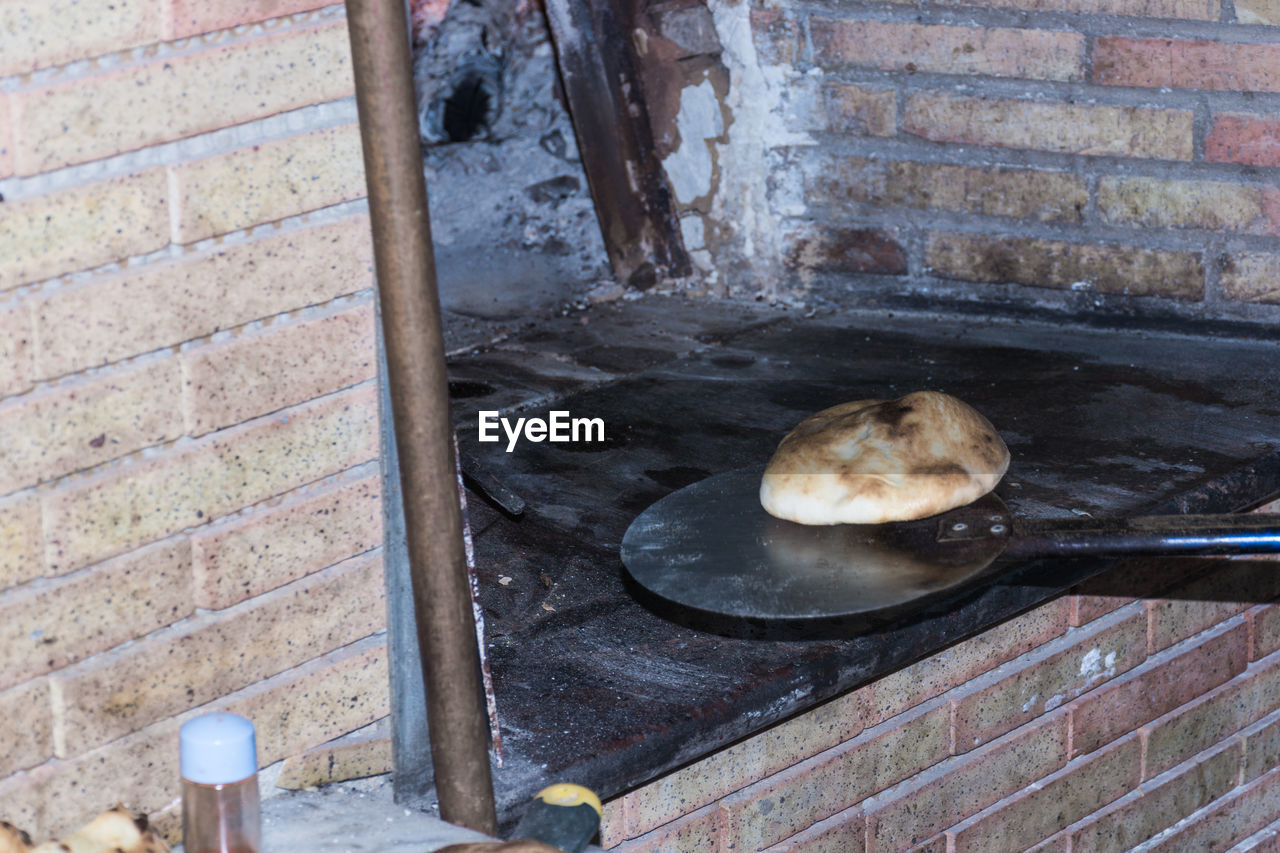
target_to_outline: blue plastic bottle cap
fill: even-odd
[[[223,712],[214,712],[194,718],[183,724],[180,730],[180,772],[184,779],[201,784],[228,784],[241,781],[255,774],[258,770],[254,727],[251,721],[239,715]]]

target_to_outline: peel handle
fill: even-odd
[[[1172,515],[1125,518],[1016,519],[1003,556],[1012,559],[1137,555],[1227,555],[1280,553],[1280,515],[1250,514],[1220,514],[1216,515]]]

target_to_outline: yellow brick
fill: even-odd
[[[102,746],[73,760],[55,760],[44,766],[48,775],[41,786],[43,837],[54,837],[73,832],[104,809],[121,802],[129,809],[146,812],[158,811],[180,798],[179,749],[178,734],[183,718],[167,720],[134,735]]]
[[[32,319],[29,304],[19,303],[0,310],[0,398],[28,390],[33,384],[33,365],[32,352],[33,332]]]
[[[277,322],[269,328],[183,353],[183,396],[189,434],[199,435],[324,395],[376,376],[375,319],[371,302],[335,314],[298,323]]]
[[[837,159],[818,179],[809,190],[810,199],[819,203],[842,204],[849,202],[937,209],[951,212],[1050,221],[1080,222],[1089,196],[1083,178],[1067,173],[994,167],[981,167],[848,157]]]
[[[45,833],[50,836],[73,830],[105,808],[122,801],[131,809],[152,813],[169,813],[180,793],[178,735],[182,722],[213,709],[243,714],[253,721],[258,735],[259,766],[265,766],[296,752],[360,727],[386,713],[385,644],[378,638],[370,639],[312,661],[202,707],[159,722],[69,760],[56,760],[41,768]]]
[[[1084,39],[1080,34],[1047,30],[931,25],[897,22],[867,21],[813,17],[810,24],[816,64],[830,69],[852,65],[869,66],[886,70],[907,70],[951,74],[980,74],[989,76],[1066,81],[1081,79],[1083,75]]]
[[[10,113],[10,100],[8,95],[0,93],[0,178],[12,175],[14,168],[12,129]]]
[[[318,747],[300,755],[286,759],[276,783],[279,788],[298,789],[392,772],[391,738],[387,736]]]
[[[903,127],[905,132],[937,142],[1023,148],[1081,155],[1132,157],[1190,161],[1192,157],[1192,115],[1190,111],[1043,102],[1011,99],[987,99],[931,92],[909,94],[904,110]]]
[[[176,39],[215,31],[249,23],[298,13],[331,5],[332,0],[164,0],[165,5],[166,37]]]
[[[1152,228],[1188,227],[1211,230],[1274,234],[1277,225],[1269,218],[1263,187],[1212,181],[1167,180],[1152,178],[1122,178],[1104,177],[1098,182],[1098,209],[1109,222]]]
[[[370,724],[389,713],[389,682],[385,636],[374,636],[323,656],[246,689],[223,703],[227,709],[253,719],[256,729],[260,764],[264,766],[294,755]]]
[[[5,722],[0,728],[0,775],[6,775],[18,770],[30,768],[52,757],[52,740],[51,711],[48,682],[44,679],[36,679],[0,693],[0,718]]]
[[[202,614],[170,630],[56,672],[51,679],[55,700],[55,742],[59,756],[74,756],[160,720],[201,705],[379,631],[386,625],[381,559],[362,556],[216,614]]]
[[[0,291],[21,284],[93,267],[162,248],[169,243],[168,187],[164,169],[154,170],[0,205]]]
[[[41,786],[45,776],[38,770],[31,773],[18,773],[0,781],[0,820],[4,820],[30,833],[33,838],[42,835],[43,817]]]
[[[671,819],[673,815],[687,812],[705,805],[857,736],[863,729],[869,702],[869,690],[859,690],[829,701],[809,711],[627,793],[619,802],[626,816],[615,824],[622,837],[630,838],[652,830]]]
[[[850,84],[835,84],[823,89],[824,123],[823,128],[838,132],[879,136],[891,136],[896,132],[897,120],[897,92],[892,89],[881,89]]]
[[[153,0],[0,0],[0,76],[24,73],[40,68],[123,50],[161,39],[160,23]]]
[[[347,96],[353,90],[348,37],[344,20],[297,29],[188,55],[165,58],[136,67],[15,94],[15,155],[18,174],[27,175],[205,132],[303,106]]]
[[[948,755],[950,714],[945,702],[936,699],[840,745],[735,793],[724,801],[734,836],[745,850],[760,850],[789,836],[945,759]]]
[[[382,534],[380,477],[370,476],[360,480],[294,496],[279,506],[263,508],[225,524],[213,525],[193,536],[193,568],[197,607],[223,609],[254,595],[258,595],[356,554],[379,546]]]
[[[0,590],[15,586],[44,574],[44,569],[40,501],[36,495],[28,494],[0,500]]]
[[[0,686],[10,686],[84,658],[174,622],[191,613],[189,546],[184,540],[169,540],[60,579],[0,593]]]
[[[1221,272],[1221,283],[1225,296],[1233,300],[1268,303],[1280,303],[1280,255],[1242,252],[1229,254],[1226,268]]]
[[[174,167],[178,216],[174,240],[184,244],[359,198],[366,195],[359,128],[355,123],[298,137],[289,138]]]
[[[149,265],[139,272],[107,277],[51,292],[33,305],[38,342],[35,371],[42,378],[54,377],[182,342],[307,305],[321,303],[371,286],[372,254],[368,219],[363,216],[184,258],[178,262]]]
[[[15,399],[9,405],[0,405],[0,446],[5,447],[5,464],[0,470],[0,492],[12,491],[88,467],[182,435],[183,421],[179,407],[174,405],[181,393],[180,367],[176,359],[168,359],[109,374],[96,376]]]
[[[52,492],[45,497],[46,555],[52,572],[64,572],[219,517],[375,458],[378,448],[376,389],[362,387],[263,420],[215,434],[180,450],[175,449],[153,459],[128,463]]]
[[[1236,0],[1234,6],[1238,22],[1244,24],[1252,24],[1271,25],[1280,24],[1280,0]]]
[[[1082,244],[1040,239],[986,234],[934,233],[927,238],[925,263],[934,275],[968,281],[1011,283],[1050,288],[1077,288],[1082,285],[1092,290],[1136,296],[1164,296],[1187,300],[1203,298],[1204,267],[1199,253],[1187,251],[1162,251],[1101,244]]]

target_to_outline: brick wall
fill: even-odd
[[[1083,587],[869,685],[862,687],[605,804],[603,846],[621,853],[831,853],[1081,851],[1264,851],[1280,841],[1280,605],[1254,603],[1280,594],[1274,560],[1135,560]],[[1146,593],[1151,597],[1117,596],[1115,590]]]
[[[0,570],[0,734],[0,816],[42,837],[68,829],[117,800],[165,818],[178,794],[176,731],[186,716],[216,707],[240,711],[256,721],[263,765],[298,756],[294,784],[307,784],[306,751],[388,714],[371,250],[344,7],[321,0],[0,0]],[[385,753],[358,743],[345,749],[385,766]]]
[[[1118,311],[1219,319],[1275,321],[1280,301],[1280,197],[1275,186],[1280,157],[1280,7],[1268,0],[1035,0],[811,3],[789,0],[759,4],[709,0],[699,33],[713,27],[717,37],[691,48],[676,109],[656,96],[668,172],[681,207],[685,239],[711,290],[799,301],[911,292],[935,299],[1009,301],[1077,312]],[[649,17],[653,41],[691,45],[689,30],[656,10]]]

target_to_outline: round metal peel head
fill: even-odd
[[[803,525],[774,518],[761,507],[758,494],[764,465],[719,474],[676,491],[653,504],[632,522],[622,541],[621,557],[632,578],[649,592],[683,606],[722,615],[755,619],[810,619],[866,615],[892,611],[976,579],[1003,552],[1009,533],[1009,512],[995,494],[940,515],[916,521],[873,525]]]

